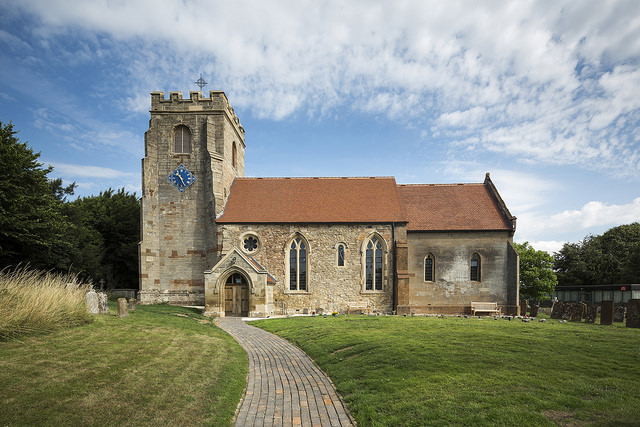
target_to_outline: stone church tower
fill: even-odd
[[[219,260],[222,242],[215,222],[216,216],[222,212],[233,180],[244,175],[244,130],[223,91],[210,91],[209,98],[203,98],[201,92],[191,91],[189,99],[183,99],[181,92],[171,92],[168,100],[164,98],[164,92],[152,92],[149,128],[145,135],[145,156],[142,162],[141,240],[140,247],[140,286],[139,299],[144,303],[170,302],[180,304],[204,304],[204,271]]]

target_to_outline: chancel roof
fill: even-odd
[[[406,212],[408,220],[407,231],[453,231],[476,230],[513,230],[513,225],[507,217],[508,213],[503,211],[497,198],[492,192],[491,186],[487,182],[478,184],[398,185],[398,191]]]
[[[216,221],[222,223],[406,223],[408,231],[448,231],[497,230],[514,231],[515,227],[508,211],[487,175],[485,182],[476,184],[447,184],[397,185],[393,177],[351,178],[235,178],[224,212]]]

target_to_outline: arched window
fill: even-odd
[[[424,262],[424,281],[434,281],[435,275],[435,263],[433,254],[429,254],[425,257]]]
[[[289,246],[289,291],[307,291],[307,273],[308,269],[307,260],[307,253],[308,249],[306,244],[302,237],[299,236],[294,238]]]
[[[233,168],[237,168],[237,151],[236,142],[234,141],[232,145],[232,164]]]
[[[190,129],[183,125],[180,125],[175,128],[174,139],[174,152],[181,154],[191,154],[191,134]]]
[[[337,266],[341,266],[340,267],[345,265],[345,245],[343,244],[338,244],[337,249]]]
[[[480,256],[476,253],[474,253],[471,258],[470,265],[470,280],[473,281],[480,281],[481,279],[481,263]]]
[[[383,272],[384,246],[381,238],[377,236],[373,236],[367,241],[364,248],[365,268],[365,291],[381,291],[383,288]]]

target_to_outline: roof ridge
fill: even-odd
[[[297,180],[320,179],[334,180],[343,179],[391,179],[395,180],[395,176],[342,176],[320,177],[315,177],[311,176],[307,177],[248,177],[236,177],[236,179],[241,180]]]
[[[430,187],[451,186],[461,186],[478,185],[480,186],[485,184],[483,183],[477,183],[473,182],[475,183],[451,183],[429,184],[398,184],[399,187]]]

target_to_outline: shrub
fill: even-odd
[[[12,271],[5,269],[0,272],[0,341],[4,341],[33,333],[45,333],[61,328],[74,326],[89,322],[93,319],[84,306],[84,297],[89,286],[80,283],[75,275],[39,271],[20,268]]]

